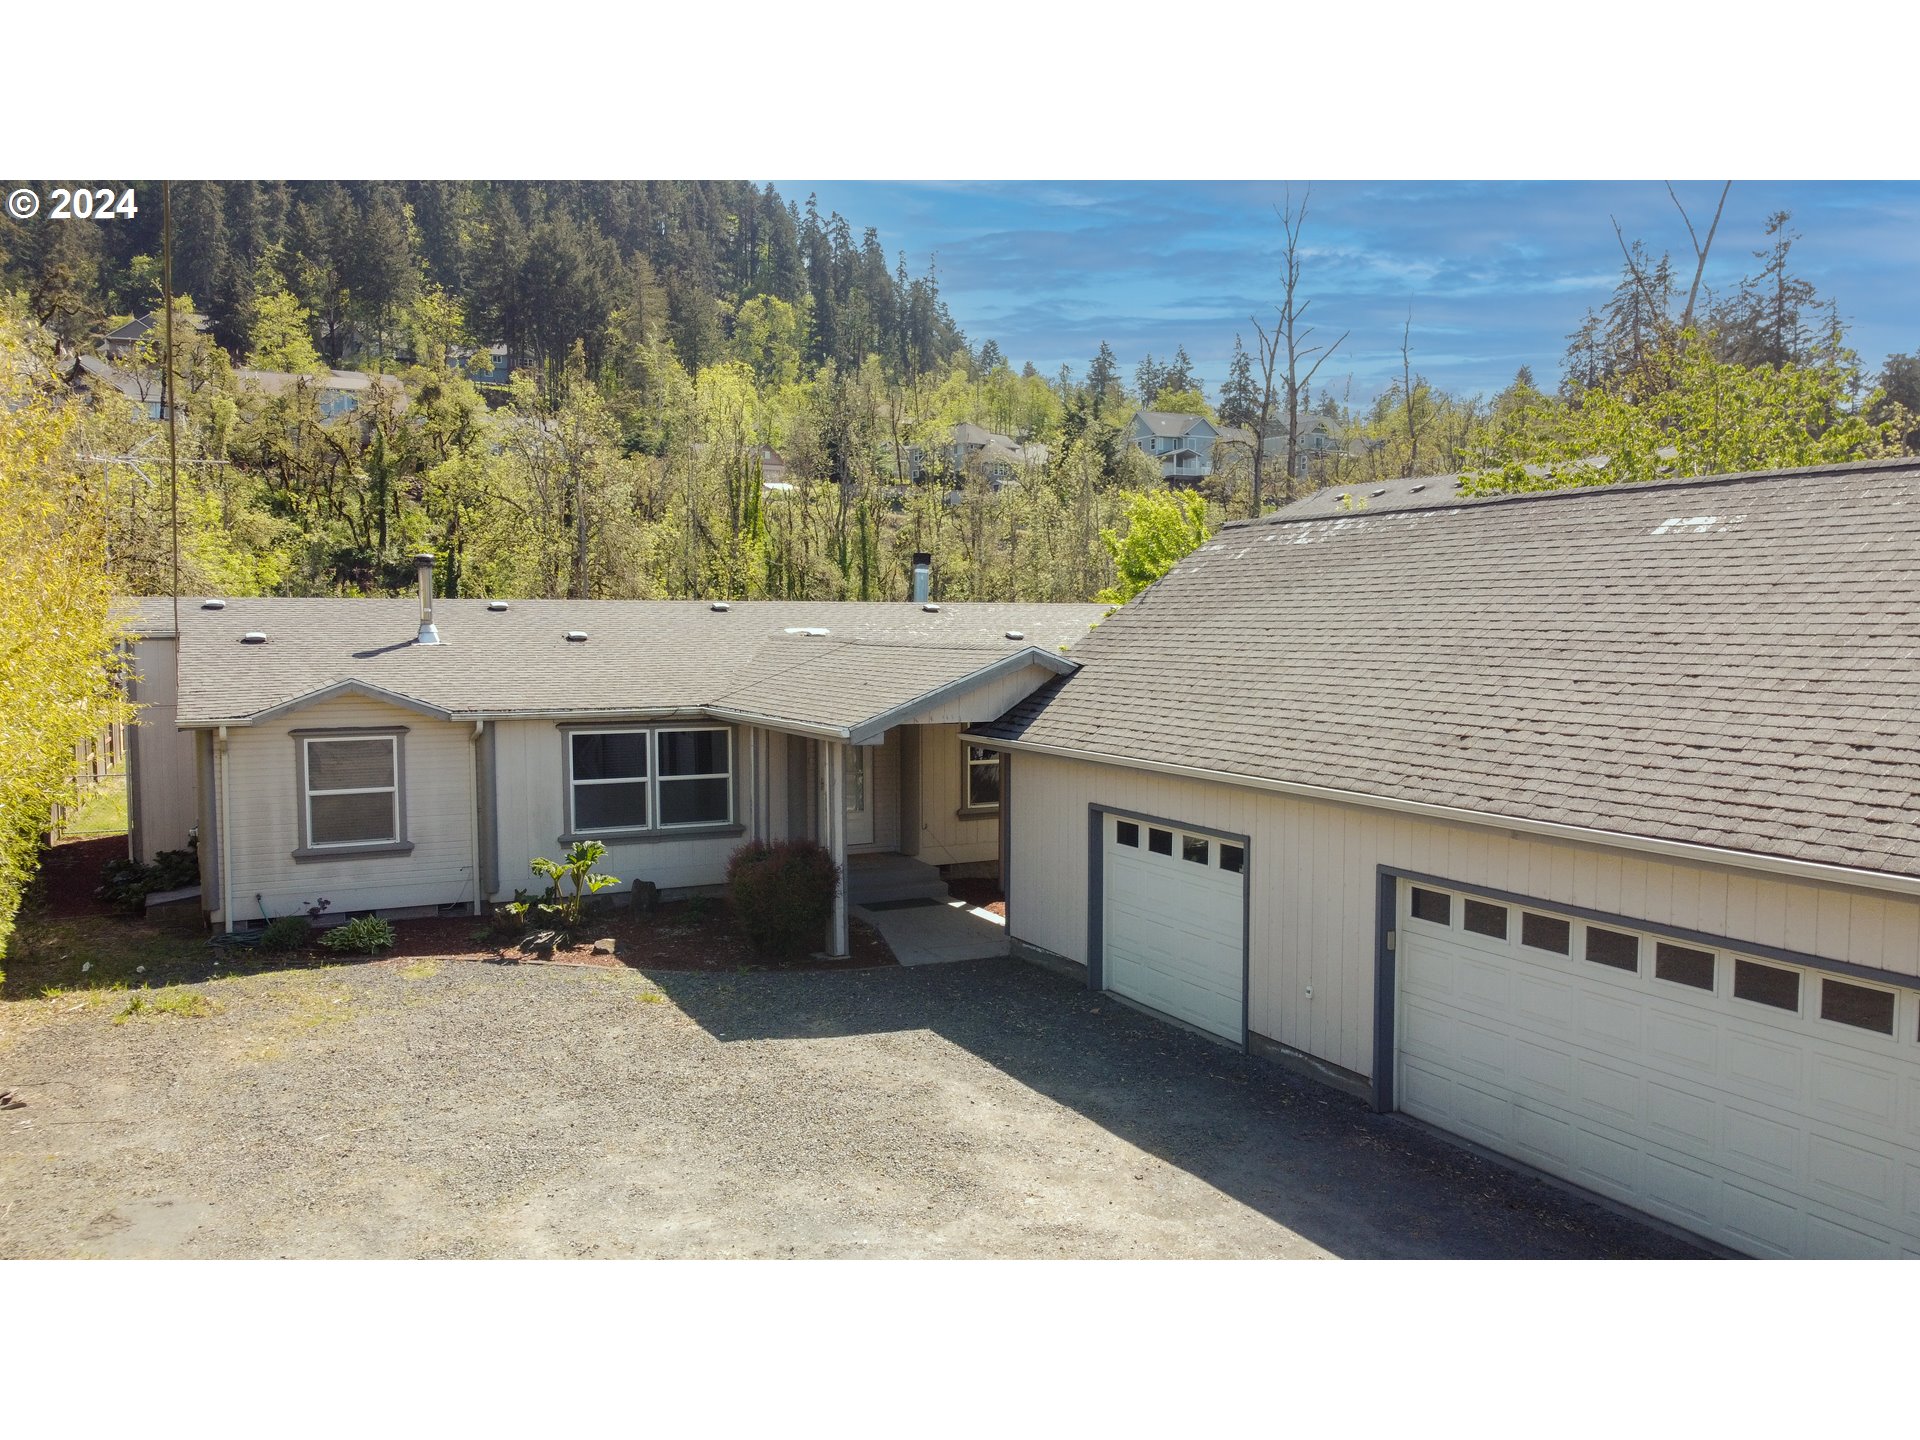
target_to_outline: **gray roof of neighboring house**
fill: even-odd
[[[1920,877],[1920,460],[1582,489],[1433,506],[1423,493],[1337,517],[1288,514],[1230,525],[1076,648],[1077,674],[1050,684],[979,733],[1121,761],[1169,762],[1231,775],[1786,859]]]
[[[1395,510],[1443,508],[1473,502],[1459,490],[1465,473],[1384,478],[1367,482],[1329,486],[1280,508],[1275,518],[1306,519]],[[1593,457],[1574,463],[1603,471],[1606,463],[1604,457]],[[1545,475],[1543,466],[1532,465],[1525,467],[1530,474]]]
[[[1208,423],[1205,416],[1194,414],[1140,410],[1135,412],[1135,419],[1142,423],[1155,435],[1166,437],[1176,437],[1185,435],[1194,428],[1196,424]]]
[[[157,403],[164,399],[164,376],[159,373],[138,374],[120,368],[92,356],[81,355],[77,359],[78,369],[91,380],[98,381],[135,400]]]
[[[367,391],[377,382],[384,386],[400,389],[403,383],[396,377],[362,372],[330,370],[313,375],[242,368],[237,368],[232,372],[236,381],[273,394],[283,393],[303,381],[324,389],[347,391]]]
[[[156,310],[134,318],[104,333],[100,338],[107,341],[125,341],[136,342],[165,320],[162,312]],[[208,316],[196,312],[184,317],[196,332],[204,332],[210,328],[211,322]]]
[[[497,613],[483,599],[435,601],[440,646],[417,646],[418,603],[415,599],[235,598],[210,612],[196,599],[180,601],[180,724],[187,726],[238,723],[346,685],[457,718],[515,714],[606,714],[685,710],[761,716],[796,725],[845,731],[955,680],[1006,662],[1060,666],[1059,648],[1082,638],[1108,607],[1082,604],[944,604],[932,614],[908,602],[735,602],[723,613],[703,601],[516,600]],[[164,634],[171,627],[172,601],[146,598],[131,603],[135,633]],[[242,644],[248,631],[264,632],[265,644]],[[584,644],[564,639],[573,629],[588,633]],[[824,636],[789,634],[814,627]]]

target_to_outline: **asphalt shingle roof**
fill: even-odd
[[[198,597],[179,602],[180,724],[191,726],[237,721],[348,682],[367,686],[453,716],[731,709],[809,725],[845,728],[1031,648],[1055,657],[1107,612],[1099,605],[946,603],[933,613],[907,602],[735,602],[723,613],[703,601],[515,600],[504,611],[489,611],[485,600],[437,600],[434,617],[443,645],[417,646],[418,602],[412,599],[232,598],[220,610],[204,610]],[[149,598],[131,602],[133,630],[158,637],[172,630],[172,601]],[[248,631],[264,632],[265,644],[242,644]],[[564,639],[574,629],[588,634],[583,644]],[[824,628],[825,636],[787,633]]]
[[[1505,497],[1431,509],[1422,497],[1330,518],[1273,517],[1229,526],[1074,649],[1079,672],[1044,688],[979,733],[1120,760],[1143,760],[1820,863],[1920,877],[1920,461]]]

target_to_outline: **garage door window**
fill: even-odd
[[[1464,901],[1463,925],[1468,932],[1503,941],[1508,937],[1508,909],[1504,906],[1469,898]]]
[[[1149,848],[1152,853],[1169,856],[1173,853],[1172,848],[1172,832],[1157,828],[1149,827]]]
[[[1821,984],[1821,1019],[1889,1035],[1894,1031],[1895,996],[1893,992],[1823,977]]]
[[[1414,917],[1437,925],[1446,926],[1450,924],[1451,897],[1447,893],[1415,886],[1412,891],[1411,912]]]
[[[1660,941],[1656,947],[1654,974],[1658,979],[1711,992],[1715,983],[1715,956],[1710,952]]]
[[[1220,847],[1220,869],[1234,874],[1243,872],[1245,854],[1244,847],[1223,842]]]
[[[1136,823],[1125,821],[1118,821],[1116,825],[1116,839],[1119,844],[1132,848],[1139,848],[1139,827]]]
[[[1743,1000],[1784,1010],[1797,1012],[1800,1007],[1800,976],[1798,972],[1741,959],[1735,961],[1734,995]]]
[[[1633,935],[1589,925],[1586,931],[1585,958],[1590,962],[1628,971],[1638,972],[1638,938]]]
[[[1182,834],[1182,857],[1185,861],[1205,866],[1210,862],[1211,845],[1205,838]]]
[[[1522,942],[1525,946],[1563,955],[1570,954],[1571,926],[1569,920],[1527,912],[1523,914]]]

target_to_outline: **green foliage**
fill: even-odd
[[[1167,573],[1179,560],[1205,542],[1210,535],[1204,498],[1195,492],[1162,492],[1131,494],[1125,500],[1127,528],[1124,538],[1109,530],[1103,530],[1100,537],[1113,558],[1117,574],[1117,583],[1095,597],[1110,604],[1124,604]]]
[[[1865,417],[1877,396],[1857,404],[1858,371],[1839,363],[1799,366],[1738,365],[1714,359],[1697,339],[1683,337],[1650,350],[1639,369],[1587,389],[1552,432],[1513,430],[1500,436],[1494,463],[1462,479],[1461,492],[1472,495],[1526,491],[1825,464],[1870,458],[1899,449],[1898,421],[1874,422]]]
[[[524,922],[535,914],[546,917],[565,933],[574,929],[582,922],[587,897],[621,883],[618,877],[594,873],[594,868],[607,853],[605,845],[599,841],[585,840],[571,844],[562,862],[539,856],[531,862],[531,871],[550,880],[546,892],[539,901],[517,896],[516,901],[506,907],[508,912]]]
[[[751,841],[737,848],[729,858],[726,876],[727,893],[736,921],[755,949],[769,956],[788,958],[817,949],[822,941],[840,879],[839,870],[825,848],[811,841],[791,840],[774,842]]]
[[[311,339],[309,313],[291,293],[280,290],[255,298],[248,364],[257,369],[298,374],[320,374],[327,369]]]
[[[129,913],[142,913],[147,895],[190,887],[200,883],[196,836],[192,837],[186,849],[157,852],[153,863],[147,864],[125,857],[111,858],[103,868],[101,882],[96,891],[98,897]]]
[[[165,1016],[180,1018],[203,1018],[218,1013],[221,1007],[207,995],[195,991],[179,990],[160,992],[141,990],[130,995],[121,1011],[113,1017],[113,1023],[119,1025],[136,1018],[154,1018]]]
[[[312,928],[305,915],[288,915],[273,918],[260,934],[259,949],[269,953],[286,953],[306,948],[312,939]]]
[[[372,955],[392,947],[396,939],[392,924],[374,915],[364,915],[323,931],[318,942],[322,947],[337,953]]]
[[[1166,387],[1154,395],[1148,408],[1156,411],[1197,415],[1203,416],[1211,420],[1215,418],[1213,408],[1198,388],[1175,389]]]

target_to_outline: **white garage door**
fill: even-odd
[[[1397,930],[1396,1097],[1400,1110],[1736,1249],[1762,1256],[1852,1257],[1920,1256],[1920,993],[1792,965],[1402,880]]]
[[[1244,846],[1215,835],[1108,814],[1103,816],[1103,987],[1167,1015],[1239,1044],[1244,1041]]]

